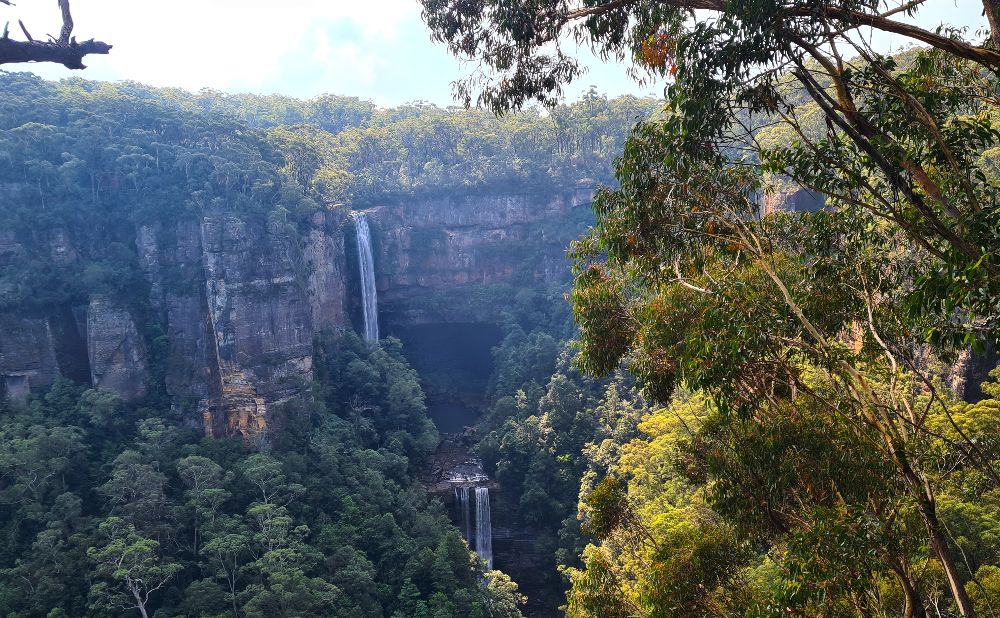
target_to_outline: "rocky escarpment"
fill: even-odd
[[[267,424],[269,407],[299,393],[311,374],[313,338],[323,329],[342,330],[359,320],[358,275],[353,232],[346,209],[317,212],[294,223],[277,213],[252,215],[226,211],[135,225],[130,242],[139,284],[120,297],[94,290],[89,296],[42,314],[9,310],[0,315],[0,380],[8,397],[21,398],[63,376],[135,399],[160,389],[195,418],[199,409],[210,432],[252,434]],[[382,324],[496,322],[500,307],[471,301],[482,288],[505,283],[521,288],[568,280],[565,247],[591,222],[589,182],[578,190],[545,198],[520,193],[447,196],[387,204],[370,209]],[[35,242],[53,264],[80,264],[89,259],[88,248],[104,243],[97,230],[58,230]],[[0,259],[24,250],[28,241],[7,233],[0,235]],[[10,281],[0,275],[0,289]]]
[[[990,371],[997,367],[1000,362],[1000,355],[994,346],[988,344],[983,351],[975,353],[970,349],[963,350],[957,357],[951,367],[948,377],[949,384],[956,396],[968,402],[977,402],[987,397],[980,385],[989,378]]]
[[[44,303],[27,307],[22,311],[0,311],[0,395],[13,399],[23,399],[33,390],[49,386],[58,376],[63,375],[82,380],[88,380],[90,376],[85,344],[86,304]],[[11,272],[10,264],[25,260],[29,253],[29,247],[10,230],[2,230],[0,234],[0,301],[24,295],[24,289],[27,285],[21,273]],[[50,270],[59,268],[79,258],[66,229],[57,227],[39,233],[36,238],[35,263],[46,263]]]
[[[763,213],[767,214],[780,211],[789,212],[811,213],[822,210],[825,206],[825,199],[823,195],[809,189],[790,183],[765,193],[763,201]]]
[[[104,297],[99,296],[92,299],[88,307],[86,327],[88,357],[92,386],[116,392],[124,399],[136,399],[145,395],[148,381],[147,360],[144,343],[133,319],[126,308]]]
[[[297,390],[296,378],[308,375],[311,369],[312,340],[314,332],[306,288],[297,268],[302,264],[295,232],[279,221],[250,221],[234,216],[203,217],[200,228],[207,309],[217,345],[219,361],[248,372],[260,393],[272,400],[284,398]]]
[[[398,325],[433,322],[492,321],[498,307],[477,305],[469,295],[474,288],[513,281],[523,287],[568,280],[567,246],[594,220],[590,208],[592,184],[584,180],[577,190],[542,198],[528,194],[446,196],[405,202],[376,208],[370,213],[376,250],[376,270],[381,319],[390,329]]]
[[[198,399],[206,430],[213,435],[237,432],[247,439],[265,432],[268,422],[268,405],[288,399],[301,391],[303,385],[311,376],[313,338],[323,329],[340,330],[347,326],[343,218],[332,212],[316,212],[301,229],[277,218],[249,217],[223,213],[178,223],[171,229],[140,229],[136,241],[144,274],[150,285],[151,304],[158,308],[165,323],[169,347],[165,385],[173,399]]]
[[[96,290],[88,297],[56,305],[21,309],[8,303],[0,314],[0,396],[19,401],[61,376],[136,399],[160,389],[197,420],[199,409],[212,434],[239,433],[246,437],[267,426],[269,407],[298,393],[311,376],[313,338],[323,329],[341,331],[360,321],[356,249],[347,211],[320,211],[294,224],[272,215],[225,212],[138,225],[133,230],[134,265],[144,283],[120,298]],[[592,222],[590,184],[578,189],[544,198],[517,193],[446,196],[386,204],[369,210],[375,256],[381,322],[386,333],[403,332],[414,325],[495,324],[508,299],[481,293],[498,285],[504,293],[568,280],[566,246]],[[22,283],[2,268],[32,251],[55,269],[88,260],[86,247],[103,242],[97,230],[53,228],[30,239],[0,230],[0,297],[10,297]],[[965,358],[954,374],[971,387],[955,389],[972,400],[980,396],[975,387],[996,358]],[[769,207],[807,211],[816,205],[811,195],[801,190],[769,197]]]
[[[26,398],[32,389],[42,388],[51,384],[59,374],[59,368],[55,356],[55,346],[50,327],[45,318],[9,315],[0,315],[0,365],[0,385],[6,397],[19,400]]]
[[[217,433],[265,422],[265,405],[293,396],[310,376],[313,337],[321,330],[347,328],[343,214],[319,211],[298,226],[273,218],[225,213],[136,226],[134,265],[147,285],[117,299],[98,292],[73,306],[0,313],[0,383],[7,398],[22,399],[32,390],[46,387],[61,376],[114,392],[126,399],[140,398],[150,390],[150,342],[162,332],[162,387],[176,403],[223,411],[223,420],[214,422]],[[61,230],[46,236],[53,264],[68,264],[87,259],[74,242],[90,232]],[[0,236],[0,258],[27,250],[12,233]],[[233,404],[245,399],[250,389],[256,412],[248,415],[247,406]],[[0,277],[0,286],[10,280]]]

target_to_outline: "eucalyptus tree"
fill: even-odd
[[[699,165],[722,169],[748,161],[782,173],[837,200],[850,203],[905,230],[911,240],[940,261],[940,271],[923,282],[929,296],[919,309],[948,315],[938,334],[964,336],[991,330],[997,319],[992,300],[997,292],[999,268],[991,248],[997,242],[995,153],[984,159],[996,145],[997,71],[1000,67],[1000,33],[992,32],[986,41],[967,42],[964,31],[946,24],[932,31],[909,23],[928,0],[897,4],[880,0],[842,1],[605,0],[423,0],[424,17],[433,34],[455,54],[479,61],[480,70],[455,85],[456,95],[468,105],[475,101],[499,113],[514,110],[533,100],[554,106],[563,88],[584,72],[568,48],[570,39],[589,47],[604,59],[617,60],[639,81],[665,81],[666,112],[655,133],[647,133],[643,162],[650,165],[662,157],[661,175],[672,169],[679,178],[696,172]],[[871,44],[871,32],[892,35],[926,49],[907,58],[905,71]],[[758,141],[759,129],[781,123],[791,131],[789,143],[770,149]],[[984,0],[984,11],[994,24],[996,9],[992,0]],[[960,325],[951,320],[955,308],[963,310]],[[632,190],[628,178],[619,178],[625,191]]]
[[[137,610],[145,618],[150,615],[149,609],[152,595],[165,587],[169,581],[183,569],[182,565],[163,557],[159,543],[138,533],[133,525],[117,517],[109,517],[100,523],[99,530],[105,541],[102,546],[89,548],[88,555],[95,566],[96,581],[91,588],[90,594],[93,609],[117,609],[121,611]]]
[[[947,410],[924,360],[928,340],[939,353],[956,344],[978,344],[997,337],[1000,276],[996,253],[1000,194],[994,160],[999,141],[997,85],[1000,32],[976,42],[947,24],[932,31],[910,23],[925,2],[658,0],[423,0],[424,16],[435,37],[456,54],[478,60],[484,70],[455,85],[458,96],[505,113],[533,100],[551,105],[582,68],[566,47],[571,38],[605,58],[621,61],[638,79],[666,81],[663,113],[636,128],[615,168],[619,187],[600,190],[594,203],[598,224],[574,249],[577,275],[573,303],[581,333],[581,365],[596,373],[608,373],[624,361],[656,398],[665,401],[678,383],[711,392],[722,410],[751,417],[765,407],[777,410],[803,396],[816,400],[812,408],[862,436],[878,436],[871,445],[891,466],[925,525],[928,551],[942,565],[958,613],[974,615],[960,567],[937,512],[935,479],[921,445],[929,436],[929,410]],[[795,218],[767,211],[763,198],[785,176],[824,195],[830,211]],[[882,53],[870,43],[872,31],[904,38],[922,48],[896,58]],[[956,427],[955,444],[997,481],[975,444]],[[802,376],[806,368],[824,371],[835,388],[816,393]],[[988,0],[983,7],[991,24],[996,24],[996,7]],[[777,126],[785,132],[779,140],[763,141]]]

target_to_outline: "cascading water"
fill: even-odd
[[[487,568],[491,570],[493,565],[492,542],[492,534],[490,516],[489,491],[487,487],[478,487],[475,489],[476,503],[476,552],[480,558],[487,563]]]
[[[375,285],[374,264],[369,227],[365,213],[359,212],[353,214],[356,228],[364,319],[364,336],[367,341],[375,341],[379,340],[377,301],[377,291]]]
[[[456,503],[459,509],[459,520],[464,523],[463,532],[466,542],[472,544],[471,531],[471,515],[469,499],[469,487],[465,486],[457,487],[456,485],[455,490]]]

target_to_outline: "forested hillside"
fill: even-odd
[[[1,558],[0,613],[6,616],[307,616],[518,616],[523,599],[510,579],[498,570],[487,575],[440,503],[417,481],[438,445],[439,434],[427,416],[422,381],[405,359],[398,339],[367,343],[352,335],[349,262],[356,273],[356,258],[344,255],[350,210],[412,202],[416,218],[421,204],[464,196],[529,195],[540,203],[610,176],[609,161],[635,123],[656,107],[652,101],[589,95],[577,104],[498,119],[487,113],[418,105],[383,110],[356,99],[329,96],[308,101],[70,80],[50,83],[20,72],[0,75],[0,138],[3,227],[0,231],[0,425],[0,521],[5,542]],[[228,396],[213,392],[211,371],[223,371],[223,389],[257,388],[259,417],[228,417],[233,437],[214,436],[196,398]],[[569,318],[547,283],[536,288],[546,305],[535,307],[526,288],[522,307],[488,307],[495,322],[503,308],[516,322],[555,324],[565,337]],[[306,301],[313,315],[302,319],[316,339],[286,343],[282,323]],[[245,319],[273,331],[247,341]],[[271,382],[238,371],[252,361]],[[377,215],[380,233],[401,224]],[[458,291],[452,297],[472,308],[471,292]],[[243,305],[214,306],[240,295],[249,295]],[[416,247],[413,254],[432,259],[434,247]],[[260,302],[272,307],[266,317],[253,313]]]
[[[125,404],[110,394],[62,381],[26,406],[4,408],[2,433],[4,568],[0,606],[6,616],[111,616],[133,613],[179,616],[379,616],[517,616],[517,595],[503,574],[492,574],[487,587],[480,586],[482,572],[436,501],[430,500],[413,480],[418,464],[436,446],[436,433],[425,416],[419,381],[391,343],[375,351],[348,335],[319,360],[316,398],[289,403],[287,426],[267,452],[249,452],[239,440],[211,440],[168,409]],[[360,396],[383,413],[373,417],[340,403]]]
[[[569,38],[641,80],[664,84],[664,109],[633,132],[615,163],[617,186],[599,190],[593,203],[597,223],[572,249],[575,279],[571,300],[578,328],[573,371],[561,360],[547,387],[531,382],[498,403],[481,447],[522,505],[546,514],[549,542],[571,583],[565,613],[575,617],[854,616],[995,616],[998,611],[996,524],[1000,515],[995,370],[1000,292],[996,247],[1000,232],[1000,99],[1000,12],[992,0],[948,7],[921,2],[730,2],[711,0],[510,3],[499,0],[422,0],[425,21],[437,41],[481,67],[456,86],[462,96],[503,114],[533,101],[554,101],[583,72],[584,56],[557,43]],[[528,377],[534,349],[553,359],[552,341],[522,338]],[[797,192],[801,213],[777,206]],[[962,19],[982,14],[981,28],[959,28]],[[619,377],[624,369],[634,378],[638,395]],[[580,478],[579,504],[574,513],[571,489]]]

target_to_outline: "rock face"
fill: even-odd
[[[141,222],[134,227],[134,268],[147,284],[127,298],[111,298],[95,291],[75,306],[57,307],[43,317],[12,312],[0,318],[0,383],[8,397],[24,398],[30,390],[45,387],[60,375],[134,399],[160,388],[178,405],[193,412],[212,435],[239,434],[248,442],[257,440],[269,425],[273,406],[297,394],[311,377],[313,340],[321,330],[344,331],[359,317],[358,274],[354,233],[347,210],[317,212],[293,224],[279,214],[252,214],[223,211],[164,222]],[[591,221],[589,183],[574,191],[544,199],[526,194],[447,196],[388,204],[370,210],[381,321],[398,325],[496,321],[496,306],[472,316],[466,299],[485,287],[507,283],[521,288],[568,280],[565,248]],[[80,264],[102,240],[87,230],[54,229],[47,232],[41,250],[53,264]],[[23,244],[10,233],[0,233],[0,257],[25,250]]]
[[[96,297],[91,300],[87,312],[87,345],[92,386],[112,391],[127,400],[140,398],[146,394],[148,375],[144,346],[133,319],[126,309],[103,297]]]
[[[765,215],[776,211],[813,213],[823,209],[825,205],[825,198],[820,194],[805,188],[797,186],[792,186],[766,194],[763,203]]]
[[[452,314],[451,307],[440,302],[443,294],[460,292],[479,286],[506,282],[517,276],[519,285],[565,281],[570,276],[565,254],[567,247],[593,220],[589,205],[593,194],[588,184],[576,191],[542,200],[527,194],[483,195],[418,200],[379,208],[370,214],[376,251],[376,270],[381,318],[392,325],[431,322],[475,321],[478,316],[468,316],[468,306],[454,307],[460,313]]]
[[[150,286],[150,307],[156,312],[166,334],[167,345],[164,384],[166,391],[176,401],[205,398],[209,396],[208,355],[210,332],[207,316],[204,273],[202,258],[200,223],[197,219],[183,219],[168,227],[156,226],[138,230],[136,245],[143,273]]]
[[[952,367],[948,377],[951,388],[958,397],[969,403],[974,403],[986,398],[986,394],[982,391],[981,384],[988,379],[990,371],[997,366],[1000,361],[1000,354],[990,345],[985,350],[979,353],[967,349],[961,352]]]
[[[230,368],[223,368],[224,373],[220,375],[219,392],[201,401],[199,406],[206,435],[214,437],[228,436],[240,436],[245,444],[259,446],[266,442],[269,425],[269,417],[267,403],[259,394],[244,372]]]
[[[263,215],[218,214],[163,223],[140,224],[135,227],[135,266],[149,286],[126,299],[112,299],[95,292],[81,307],[58,307],[42,317],[14,312],[0,316],[0,387],[6,397],[22,399],[32,390],[46,387],[59,375],[115,392],[126,399],[140,398],[150,391],[149,340],[158,328],[162,335],[163,386],[174,401],[187,407],[205,399],[205,407],[224,411],[218,430],[249,435],[265,424],[266,405],[296,394],[311,372],[313,338],[322,328],[341,332],[348,326],[346,265],[343,223],[346,213],[318,212],[297,227]],[[86,236],[87,230],[54,229],[45,234],[41,250],[53,264],[65,265],[89,258],[78,246],[99,244],[101,240]],[[0,233],[0,255],[21,255],[25,248],[11,232]],[[90,243],[74,242],[82,237]]]
[[[42,318],[24,317],[13,315],[0,315],[0,388],[9,399],[16,400],[24,400],[31,390],[45,387],[51,384],[60,374],[56,359],[54,339],[47,320]]]
[[[318,212],[310,218],[304,231],[279,220],[222,214],[177,223],[175,230],[139,230],[136,243],[145,277],[150,284],[152,307],[161,307],[169,348],[165,387],[174,400],[196,400],[208,435],[239,435],[250,444],[263,439],[269,424],[269,406],[297,394],[311,375],[313,338],[321,330],[343,331],[347,327],[345,262],[342,220],[332,212]]]
[[[140,267],[144,276],[150,285],[149,301],[152,308],[159,313],[163,313],[165,305],[162,272],[157,238],[161,232],[161,226],[153,226],[143,225],[138,228],[136,236],[136,246]]]
[[[331,232],[337,229],[336,222],[332,213],[320,212],[314,214],[310,221],[311,227],[305,240],[303,255],[303,264],[308,274],[307,287],[307,295],[312,321],[315,328],[341,331],[347,327],[350,321],[347,312],[347,279],[344,234]]]
[[[297,266],[302,264],[302,257],[297,253],[296,238],[282,223],[250,221],[231,216],[205,217],[200,225],[207,306],[214,329],[220,361],[247,372],[249,378],[268,399],[282,399],[298,391],[296,379],[310,375],[314,331],[306,287],[298,277]]]

